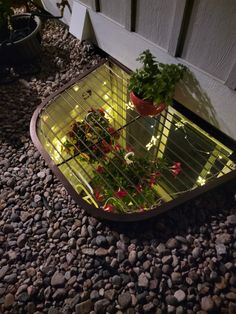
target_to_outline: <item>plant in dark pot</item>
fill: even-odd
[[[29,1],[25,0],[0,0],[0,63],[5,65],[9,64],[11,65],[17,63],[34,59],[38,57],[41,50],[40,41],[40,37],[39,33],[41,26],[41,22],[38,16],[33,15],[29,13],[20,14],[14,15],[14,8],[22,5],[27,7]]]
[[[147,51],[142,52],[137,60],[143,64],[142,68],[135,71],[131,75],[128,88],[130,92],[130,98],[138,113],[143,116],[154,116],[160,114],[168,105],[172,104],[176,84],[183,78],[184,73],[187,69],[184,65],[180,64],[165,64],[157,62],[154,57],[149,50],[145,50]]]

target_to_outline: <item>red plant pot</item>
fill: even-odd
[[[137,112],[142,116],[155,116],[159,114],[164,110],[165,110],[166,106],[165,104],[161,104],[157,106],[152,103],[154,102],[151,101],[143,100],[138,97],[132,92],[130,94],[130,99],[133,104],[135,107]]]

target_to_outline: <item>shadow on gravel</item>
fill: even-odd
[[[40,100],[37,93],[31,90],[29,85],[27,81],[23,79],[16,79],[18,80],[10,84],[0,86],[0,126],[1,124],[0,133],[0,140],[8,142],[11,145],[15,147],[21,146],[22,140],[21,142],[22,137],[29,137],[29,125],[32,114],[37,105],[39,104]]]
[[[128,223],[126,224],[122,223],[106,222],[107,226],[118,233],[122,233],[131,239],[138,239],[142,241],[148,240],[148,241],[152,240],[157,243],[161,242],[165,242],[170,238],[179,235],[185,236],[190,232],[198,232],[202,229],[199,227],[203,225],[207,226],[210,218],[221,213],[224,208],[224,215],[226,215],[227,209],[229,213],[235,206],[235,201],[234,197],[235,191],[235,182],[229,182],[229,183],[218,188],[199,197],[194,200],[190,201],[183,205],[175,208],[166,213],[160,215],[153,219],[146,221],[134,223]],[[207,228],[202,228],[207,235],[208,232]]]

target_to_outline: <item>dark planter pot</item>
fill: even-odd
[[[130,99],[133,104],[135,107],[137,112],[142,116],[154,116],[159,115],[164,109],[165,111],[166,106],[165,104],[161,104],[158,106],[154,105],[153,102],[149,101],[143,100],[138,97],[132,92],[130,94]]]
[[[12,65],[34,60],[38,58],[41,52],[40,34],[41,24],[39,17],[30,15],[26,13],[24,14],[16,15],[12,17],[12,23],[13,29],[17,35],[13,40],[7,39],[0,43],[0,63],[7,65]],[[27,30],[27,32],[24,31]]]

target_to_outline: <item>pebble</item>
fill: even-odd
[[[87,300],[85,301],[80,303],[75,306],[75,313],[78,314],[89,314],[92,309],[93,306],[91,300]]]
[[[15,302],[14,295],[10,293],[9,293],[5,296],[4,301],[4,307],[7,309],[11,307],[14,303]]]
[[[138,286],[142,287],[147,288],[149,284],[149,281],[147,277],[144,273],[141,273],[138,278]]]
[[[51,285],[55,287],[63,287],[65,283],[65,279],[63,274],[59,272],[55,272],[51,279]]]
[[[128,258],[129,261],[132,266],[136,263],[137,259],[137,257],[136,250],[135,252],[134,250],[130,252]]]
[[[98,246],[102,246],[103,247],[107,245],[107,240],[105,236],[100,235],[96,237],[96,243]]]
[[[201,301],[201,306],[202,310],[205,310],[203,311],[209,312],[213,310],[214,308],[214,302],[211,297],[207,296],[206,296],[202,298]]]
[[[128,307],[131,303],[131,296],[129,292],[125,292],[125,293],[119,295],[118,298],[118,303],[123,310],[127,308],[128,308]]]
[[[94,305],[94,309],[96,313],[101,314],[105,314],[106,312],[106,310],[108,306],[111,303],[106,299],[103,299],[96,301]]]
[[[186,296],[185,292],[182,290],[181,289],[177,290],[174,294],[174,296],[180,304],[182,302],[185,300]]]

